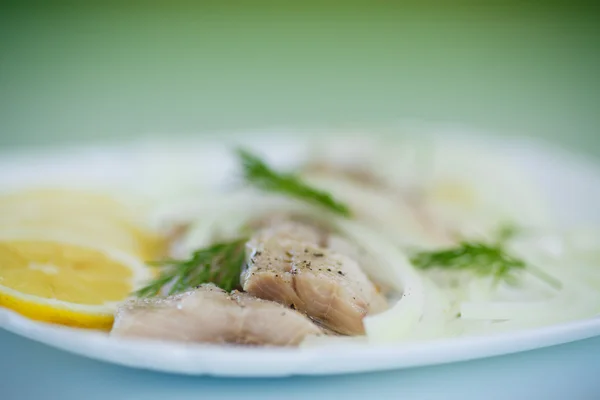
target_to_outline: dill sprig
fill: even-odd
[[[522,229],[511,223],[505,223],[500,225],[496,233],[496,242],[499,244],[503,244],[505,243],[517,235],[521,233]]]
[[[305,183],[297,175],[286,173],[281,173],[274,170],[257,156],[244,149],[238,149],[237,153],[240,159],[242,165],[244,177],[247,182],[262,190],[266,191],[279,193],[321,206],[327,209],[345,217],[350,217],[351,213],[349,207],[333,198],[329,193],[312,187]]]
[[[205,283],[213,283],[229,292],[238,286],[245,255],[244,249],[247,239],[237,239],[232,241],[213,244],[208,247],[195,251],[189,259],[183,260],[165,260],[149,264],[160,268],[160,274],[144,287],[134,293],[139,297],[152,297],[160,294],[164,287],[170,287],[168,295],[176,294]],[[262,190],[280,193],[319,205],[346,217],[350,216],[350,211],[347,206],[333,199],[330,194],[311,187],[303,182],[296,175],[279,173],[270,168],[267,164],[258,157],[245,150],[237,150],[242,164],[245,180],[251,184]]]
[[[161,269],[159,275],[145,286],[134,293],[138,297],[151,297],[159,295],[164,287],[171,284],[168,295],[176,294],[205,283],[212,283],[229,292],[238,286],[241,272],[245,257],[245,245],[247,238],[225,242],[217,243],[205,248],[195,251],[189,259],[183,260],[165,260],[149,264]]]
[[[502,247],[502,243],[492,244],[488,244],[480,242],[473,242],[463,241],[455,247],[434,251],[425,251],[417,253],[410,259],[415,268],[424,269],[440,268],[439,269],[459,271],[460,270],[470,270],[479,275],[484,276],[492,276],[497,280],[504,279],[509,280],[513,280],[515,271],[524,269],[526,265],[524,261],[508,254]]]

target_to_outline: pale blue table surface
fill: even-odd
[[[336,398],[351,399],[383,399],[390,398],[412,400],[457,399],[463,400],[526,399],[542,399],[589,400],[600,399],[600,337],[518,354],[439,366],[367,374],[321,377],[301,377],[270,379],[233,379],[171,375],[126,368],[88,359],[57,350],[2,331],[0,337],[2,368],[0,375],[0,399],[6,400],[52,399],[63,400],[121,400],[176,400],[221,398],[272,399]],[[250,368],[253,360],[247,360]]]

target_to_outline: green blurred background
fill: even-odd
[[[384,126],[404,118],[458,123],[506,134],[524,134],[547,138],[581,151],[600,157],[600,13],[596,2],[469,1],[271,2],[260,1],[34,2],[3,2],[0,7],[0,146],[4,149],[21,146],[128,139],[150,135],[216,135],[238,130],[279,127]]]

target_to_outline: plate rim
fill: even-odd
[[[72,354],[131,368],[178,374],[199,376],[203,375],[242,378],[333,375],[403,369],[447,364],[512,354],[559,345],[600,336],[600,316],[537,328],[486,335],[439,339],[428,341],[368,345],[340,344],[329,347],[310,347],[292,348],[227,346],[195,343],[187,344],[145,339],[115,338],[106,333],[44,323],[26,318],[8,309],[0,308],[0,328],[17,335]],[[253,369],[243,368],[249,357],[254,362]],[[215,357],[221,360],[214,365]],[[333,360],[336,368],[330,368]]]
[[[329,375],[378,371],[444,364],[515,353],[567,343],[600,335],[600,316],[526,330],[489,335],[439,339],[415,343],[357,346],[337,345],[327,348],[308,348],[292,349],[270,348],[250,348],[196,344],[185,344],[140,340],[114,339],[105,334],[42,323],[24,317],[10,310],[0,307],[0,328],[35,341],[81,356],[124,366],[164,372],[192,375],[207,375],[229,377],[284,377],[294,375]],[[571,168],[578,173],[584,171],[596,182],[600,182],[600,163],[579,154],[563,150],[545,141],[531,138],[504,138],[484,135],[475,139],[479,142],[496,142],[508,146],[520,144],[542,156],[555,158],[559,164],[568,162]],[[58,153],[71,153],[75,147],[80,151],[100,152],[110,150],[120,153],[136,147],[135,144],[99,146],[93,145],[76,146]],[[42,154],[56,157],[58,152],[45,150],[40,151],[24,151],[0,162],[1,166],[12,165]],[[191,143],[224,146],[224,142],[217,140],[196,139],[178,141],[179,146],[187,146]],[[438,130],[438,134],[473,139],[468,130]],[[260,355],[259,367],[255,363],[252,368],[244,368],[244,361],[248,355]],[[257,140],[269,140],[268,133]],[[219,356],[219,363],[209,362]]]

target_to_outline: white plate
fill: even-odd
[[[97,359],[133,367],[177,373],[245,377],[271,377],[295,375],[314,375],[372,371],[446,363],[518,352],[582,339],[600,335],[600,317],[526,331],[490,336],[440,340],[429,342],[368,347],[363,345],[337,345],[327,348],[280,349],[272,348],[246,348],[227,346],[187,345],[138,340],[134,341],[110,338],[106,334],[66,328],[34,322],[8,310],[0,308],[0,327],[19,335],[74,353]],[[142,187],[149,182],[160,180],[155,157],[163,149],[162,145],[132,145],[127,147],[80,148],[51,154],[25,154],[5,156],[0,163],[0,189],[8,190],[25,184],[78,182],[83,185],[102,186],[116,188],[130,186],[135,181]],[[600,171],[594,164],[551,148],[527,141],[503,140],[487,138],[497,148],[506,149],[519,164],[534,176],[562,218],[573,223],[591,223],[600,226],[600,214],[596,211],[600,200]],[[213,172],[227,150],[222,146],[204,143],[200,144],[167,145],[172,150],[169,156],[162,156],[161,164],[172,173],[194,166],[197,173],[187,175],[188,182],[200,181],[208,177],[220,179],[227,174],[222,171],[217,177]],[[274,146],[274,141],[262,138],[266,146]],[[167,178],[161,184],[168,186]]]

